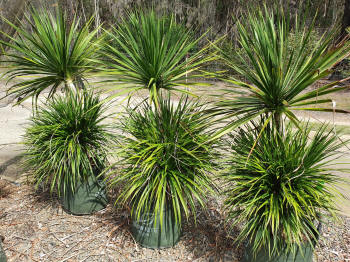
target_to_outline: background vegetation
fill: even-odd
[[[266,0],[262,1],[250,0],[0,0],[0,15],[5,17],[10,20],[14,21],[17,16],[20,20],[30,5],[53,8],[59,5],[68,12],[71,20],[76,15],[82,18],[82,23],[86,22],[92,14],[97,16],[93,26],[97,27],[102,23],[108,26],[114,23],[123,17],[128,9],[133,8],[146,8],[154,6],[157,12],[175,14],[176,21],[185,23],[187,27],[195,26],[196,30],[196,34],[201,35],[209,29],[212,29],[208,37],[212,40],[217,38],[226,33],[231,40],[235,40],[237,31],[236,22],[247,8],[265,4],[270,7],[275,4],[282,5],[289,9],[292,16],[309,9],[310,11],[306,18],[311,21],[311,20],[317,12],[316,29],[320,33],[334,25],[340,25],[344,34],[346,27],[350,25],[350,12],[344,11],[350,9],[350,5],[349,1],[343,0]],[[12,29],[8,27],[4,21],[0,21],[0,27],[2,31],[14,33]]]
[[[206,37],[199,42],[198,48],[202,48],[207,42],[208,38],[211,42],[226,34],[226,40],[221,43],[231,50],[240,47],[237,40],[238,38],[237,22],[249,8],[256,9],[256,7],[266,4],[270,9],[275,5],[281,6],[282,5],[286,8],[291,16],[299,14],[310,23],[316,14],[316,23],[314,28],[313,37],[316,41],[325,31],[336,26],[340,29],[338,35],[338,40],[347,35],[346,29],[350,24],[350,1],[342,0],[266,0],[262,1],[250,0],[0,0],[0,16],[11,21],[16,25],[20,24],[20,21],[25,22],[25,13],[29,11],[31,5],[53,10],[59,6],[68,13],[68,21],[73,21],[74,15],[81,18],[79,22],[83,25],[88,21],[93,14],[96,18],[90,26],[102,33],[99,26],[103,24],[105,28],[108,28],[124,18],[130,8],[143,9],[154,7],[157,13],[168,14],[173,14],[176,21],[182,23],[193,31],[196,38],[206,33]],[[350,71],[350,65],[347,59],[337,66],[336,72],[332,74],[331,79],[346,77]],[[0,19],[0,30],[11,36],[15,36],[15,31],[4,19]],[[214,62],[210,64],[211,70],[219,68]],[[6,41],[5,37],[0,35],[0,40]],[[2,47],[5,49],[9,47]]]

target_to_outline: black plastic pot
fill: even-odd
[[[61,198],[63,209],[67,212],[74,215],[87,215],[96,212],[105,208],[108,202],[108,199],[105,184],[97,179],[93,176],[91,176],[86,183],[78,183],[76,190],[73,192],[69,190],[64,194],[62,193],[63,197]]]
[[[261,250],[254,255],[251,246],[247,245],[245,249],[244,258],[243,256],[242,262],[312,262],[313,253],[313,249],[311,245],[310,244],[309,244],[302,245],[302,248],[297,247],[297,251],[294,253],[289,253],[276,256],[270,258],[269,253],[267,247],[266,250]]]
[[[6,262],[7,260],[4,250],[2,246],[2,242],[0,238],[0,262]]]
[[[259,250],[254,256],[252,245],[246,244],[245,251],[241,262],[313,262],[313,251],[314,249],[310,243],[305,243],[300,247],[296,245],[295,248],[296,252],[282,253],[281,255],[270,257],[269,254],[268,248]],[[318,237],[321,231],[321,224],[317,227],[318,233]],[[314,247],[317,243],[313,243]]]
[[[177,223],[175,223],[175,219],[172,211],[169,209],[163,213],[163,222],[161,228],[160,221],[160,215],[157,216],[157,220],[155,225],[154,222],[155,216],[151,213],[146,213],[142,214],[138,220],[133,218],[131,230],[134,238],[139,244],[145,247],[155,249],[172,247],[179,241],[181,233],[181,229]]]

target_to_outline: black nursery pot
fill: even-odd
[[[107,206],[108,200],[106,188],[105,184],[94,176],[90,176],[87,182],[79,182],[75,191],[69,190],[64,194],[62,192],[62,198],[61,198],[63,209],[67,212],[74,215],[88,215],[103,209]]]
[[[317,242],[311,244],[308,242],[301,245],[301,248],[295,243],[295,253],[291,252],[287,253],[281,252],[281,254],[277,256],[270,257],[268,248],[263,249],[259,250],[256,254],[253,253],[253,249],[251,245],[247,244],[246,243],[245,250],[244,254],[241,262],[313,262],[313,253],[314,249],[313,246],[316,246]],[[318,238],[321,232],[321,222],[317,229],[317,234]]]
[[[278,256],[269,257],[269,252],[267,248],[259,251],[254,256],[252,247],[250,245],[246,245],[244,256],[242,260],[242,262],[312,262],[313,253],[313,249],[311,245],[309,243],[302,245],[302,247],[296,247],[296,252],[294,253],[290,252],[286,254],[282,254]]]
[[[7,260],[4,250],[2,246],[2,242],[0,238],[0,262],[6,262]]]
[[[175,221],[173,212],[171,208],[166,208],[168,209],[164,211],[163,215],[162,228],[160,222],[160,215],[157,216],[156,226],[154,223],[155,217],[153,213],[142,213],[139,219],[133,218],[131,230],[134,238],[139,244],[145,247],[155,249],[166,248],[174,246],[179,241],[181,233],[181,229]]]

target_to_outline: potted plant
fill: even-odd
[[[322,216],[330,215],[335,217],[335,198],[342,195],[337,191],[337,185],[344,180],[332,173],[337,169],[331,165],[332,161],[338,157],[336,151],[343,145],[333,133],[331,128],[329,132],[325,125],[315,131],[311,131],[311,126],[306,125],[299,129],[294,129],[290,123],[284,126],[284,133],[282,134],[272,125],[262,128],[263,121],[258,123],[254,122],[231,133],[230,146],[229,169],[222,175],[226,182],[224,203],[229,223],[234,226],[242,223],[242,228],[236,242],[246,242],[245,254],[242,261],[257,262],[261,261],[276,262],[299,261],[312,261],[313,250],[318,240]]]
[[[191,30],[176,22],[174,17],[159,16],[152,10],[148,12],[139,11],[127,14],[116,26],[106,33],[106,43],[102,50],[104,73],[109,83],[115,83],[116,96],[127,92],[129,98],[140,90],[148,90],[149,99],[138,106],[127,108],[127,113],[121,121],[120,130],[124,133],[119,139],[119,149],[115,154],[119,161],[115,164],[121,167],[109,183],[113,186],[121,185],[123,189],[117,201],[130,204],[133,221],[132,231],[135,238],[141,245],[153,248],[168,247],[174,245],[180,238],[182,215],[189,217],[190,211],[195,212],[195,199],[203,208],[206,192],[212,191],[213,185],[207,173],[212,170],[212,156],[216,154],[210,148],[211,143],[204,145],[211,132],[205,130],[210,127],[206,122],[198,104],[190,101],[184,97],[174,104],[170,94],[175,91],[191,95],[189,88],[199,83],[195,82],[196,77],[204,74],[198,71],[204,63],[214,60],[216,56],[204,56],[209,46],[195,50],[198,43],[204,36],[194,40]]]
[[[86,91],[86,78],[96,67],[97,54],[102,40],[96,36],[99,28],[90,31],[90,26],[93,19],[81,26],[79,19],[74,18],[71,23],[67,23],[66,14],[57,8],[56,15],[44,9],[38,10],[32,7],[30,12],[17,26],[9,21],[5,20],[16,32],[15,37],[7,36],[8,42],[0,42],[10,48],[6,55],[7,61],[10,65],[5,73],[10,81],[21,77],[21,81],[14,84],[8,89],[7,95],[14,95],[19,104],[27,98],[32,98],[34,112],[38,108],[38,116],[34,115],[24,138],[27,149],[25,153],[27,169],[33,174],[37,187],[41,184],[48,184],[51,191],[56,190],[62,198],[65,209],[74,214],[83,214],[93,212],[105,206],[106,202],[106,194],[100,183],[96,177],[107,162],[106,158],[107,148],[112,140],[109,128],[100,122],[106,118],[102,115],[105,110],[100,104],[99,98]],[[37,107],[38,96],[45,90],[49,91],[47,96],[48,106]],[[59,89],[64,89],[67,96],[52,99]],[[98,203],[92,204],[98,198]]]
[[[348,55],[350,48],[349,42],[344,42],[332,47],[335,30],[324,33],[317,42],[313,42],[313,24],[308,26],[305,19],[296,19],[292,21],[290,15],[285,15],[283,10],[268,10],[265,5],[265,10],[251,10],[243,20],[238,23],[238,40],[240,48],[222,51],[217,45],[213,45],[220,53],[220,57],[235,74],[227,80],[230,85],[225,89],[225,93],[216,102],[212,112],[231,122],[214,135],[213,139],[227,134],[246,123],[246,127],[240,128],[234,133],[231,149],[229,171],[225,172],[224,177],[228,182],[225,205],[228,213],[228,220],[234,225],[243,222],[243,229],[237,241],[247,240],[247,247],[244,261],[295,261],[290,259],[308,261],[312,255],[312,250],[318,237],[317,224],[320,220],[320,212],[325,211],[334,214],[333,197],[329,190],[339,180],[327,168],[326,163],[340,145],[335,137],[323,127],[311,135],[310,126],[303,127],[295,114],[296,110],[348,112],[340,109],[327,108],[333,101],[325,95],[348,88],[340,85],[339,80],[308,91],[309,86],[330,74],[332,67]],[[250,122],[260,118],[260,122]]]
[[[177,106],[169,98],[159,99],[159,109],[147,103],[140,105],[138,109],[129,109],[126,117],[121,119],[119,126],[120,132],[116,154],[118,160],[114,166],[119,166],[117,174],[111,173],[109,183],[113,186],[121,186],[120,193],[116,202],[131,205],[132,231],[134,237],[141,245],[151,248],[163,248],[175,245],[180,238],[182,217],[188,218],[192,212],[195,216],[197,202],[200,207],[205,207],[207,194],[213,192],[215,187],[209,175],[214,169],[214,161],[217,156],[213,143],[205,143],[211,135],[209,131],[210,124],[208,118],[204,117],[203,108],[198,102],[189,101],[187,97],[181,98]]]
[[[69,92],[64,96],[56,96],[50,100],[46,106],[40,106],[31,120],[24,136],[25,151],[24,155],[25,159],[24,163],[26,168],[32,176],[37,186],[41,184],[48,185],[51,192],[56,191],[62,199],[64,209],[73,214],[89,214],[105,207],[107,202],[106,190],[99,175],[108,163],[107,155],[114,140],[112,126],[103,122],[108,116],[106,112],[107,107],[101,103],[99,97],[91,92],[85,91],[83,92]]]

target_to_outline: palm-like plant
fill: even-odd
[[[30,124],[26,131],[24,138],[24,143],[26,147],[25,155],[25,166],[33,176],[37,185],[43,183],[49,185],[51,191],[55,190],[59,193],[74,192],[78,183],[86,181],[91,177],[96,175],[96,171],[101,171],[107,164],[107,155],[114,139],[113,131],[111,125],[102,122],[109,116],[105,114],[107,107],[102,105],[98,96],[95,96],[90,92],[85,91],[81,93],[68,92],[66,96],[56,96],[44,107],[39,107],[36,115],[32,117]]]
[[[120,91],[132,94],[141,89],[145,89],[149,90],[150,100],[157,103],[160,90],[188,92],[182,87],[194,85],[193,79],[203,63],[213,60],[214,56],[210,57],[204,55],[206,48],[196,51],[196,48],[200,39],[194,39],[191,30],[187,29],[182,25],[176,23],[174,17],[158,17],[153,10],[148,13],[136,12],[128,14],[117,26],[107,33],[108,40],[103,49],[102,54],[107,58],[104,62],[106,69],[106,74],[110,77],[110,81],[119,83],[117,88],[121,87],[121,82],[127,91]]]
[[[334,201],[339,192],[336,187],[342,181],[340,177],[332,174],[336,168],[330,164],[336,157],[336,150],[343,145],[324,125],[313,134],[307,125],[300,129],[295,129],[290,122],[286,127],[283,135],[272,125],[268,125],[262,133],[262,123],[254,123],[239,129],[231,135],[231,151],[228,171],[222,177],[229,183],[226,192],[225,206],[228,212],[228,219],[233,226],[243,222],[243,227],[237,241],[242,241],[248,239],[256,254],[262,249],[268,250],[270,256],[277,256],[284,252],[290,252],[295,253],[297,247],[309,242],[313,247],[318,237],[316,226],[321,217],[321,213],[334,215],[335,208]],[[252,153],[251,149],[257,139],[257,143]],[[246,157],[251,153],[250,157]]]
[[[187,218],[191,211],[196,212],[196,200],[203,208],[205,204],[206,194],[213,191],[214,185],[208,174],[213,171],[216,151],[212,143],[205,144],[211,134],[208,130],[210,126],[209,122],[203,115],[203,107],[196,102],[191,102],[186,98],[181,99],[179,105],[175,106],[172,101],[168,98],[159,100],[159,110],[148,103],[142,104],[138,110],[129,109],[128,116],[121,121],[120,128],[123,134],[119,139],[118,152],[119,161],[115,164],[121,167],[116,176],[112,176],[110,181],[111,185],[123,184],[123,189],[117,200],[123,203],[131,203],[132,213],[137,219],[146,212],[152,213],[162,221],[163,211],[173,211],[176,223],[181,228],[181,220],[183,212]],[[155,219],[154,223],[159,223]]]
[[[68,89],[77,89],[83,87],[85,78],[88,72],[92,70],[95,62],[96,52],[99,48],[100,40],[96,37],[97,29],[90,32],[89,30],[92,19],[83,26],[80,26],[79,19],[73,19],[72,23],[68,25],[66,15],[62,12],[58,10],[55,16],[46,10],[40,11],[33,9],[29,15],[25,16],[25,20],[17,26],[9,21],[5,21],[16,31],[16,37],[7,36],[11,41],[2,43],[11,48],[7,54],[8,59],[6,62],[10,64],[9,68],[6,73],[9,81],[23,77],[31,77],[27,80],[21,79],[20,83],[13,84],[8,91],[8,95],[14,94],[18,101],[20,102],[32,96],[35,104],[41,92],[47,88],[50,89],[49,98],[61,87]]]
[[[292,110],[304,110],[329,111],[334,109],[315,108],[310,105],[331,103],[331,99],[325,99],[321,96],[347,88],[337,86],[340,82],[334,82],[323,86],[311,91],[307,90],[309,86],[328,75],[333,66],[348,55],[350,48],[349,43],[344,43],[338,46],[330,47],[335,32],[325,33],[310,51],[310,45],[313,40],[312,35],[313,25],[307,27],[305,21],[296,18],[293,29],[290,24],[290,17],[284,15],[283,11],[275,13],[265,8],[265,11],[251,11],[244,23],[238,23],[238,37],[241,50],[234,50],[230,52],[220,50],[223,61],[234,71],[246,79],[246,83],[235,77],[227,81],[232,84],[217,103],[214,111],[228,118],[236,117],[238,121],[233,121],[221,131],[221,135],[250,120],[262,115],[267,116],[265,125],[272,120],[276,126],[280,128],[283,115],[298,126],[298,120]],[[299,37],[294,37],[295,33]],[[345,111],[335,110],[339,112]]]

